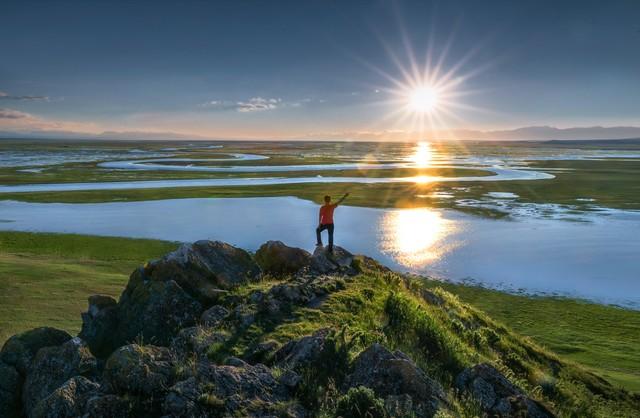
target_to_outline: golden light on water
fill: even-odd
[[[382,241],[382,251],[390,254],[400,263],[409,267],[421,267],[429,262],[437,259],[452,249],[452,245],[444,242],[446,237],[457,229],[454,222],[443,218],[440,212],[425,208],[418,208],[394,211],[387,214],[383,220],[382,230],[384,235]]]
[[[409,157],[410,161],[414,163],[417,167],[422,168],[426,168],[430,166],[433,156],[430,143],[426,142],[419,142],[416,146],[414,153]]]

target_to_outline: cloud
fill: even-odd
[[[208,107],[220,110],[233,110],[244,113],[253,112],[258,112],[272,110],[285,105],[280,98],[265,98],[259,96],[253,97],[245,101],[232,102],[228,101],[214,100],[204,103],[201,107]]]
[[[92,122],[80,122],[64,120],[58,120],[41,117],[28,113],[13,109],[4,108],[0,108],[0,129],[5,130],[9,130],[14,132],[37,131],[57,131],[94,132],[98,131],[98,125]]]
[[[21,119],[30,118],[31,116],[30,114],[12,109],[0,108],[0,119]]]
[[[42,96],[22,95],[23,96],[15,95],[11,95],[5,92],[1,91],[0,92],[0,100],[4,100],[27,101],[49,101],[49,97],[47,96]]]
[[[254,97],[245,102],[237,102],[237,111],[242,112],[257,112],[262,111],[273,110],[280,106],[283,100],[273,98],[267,99],[260,97]]]

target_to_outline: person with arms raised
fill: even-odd
[[[333,216],[335,208],[345,200],[350,195],[347,193],[335,203],[331,203],[331,196],[328,195],[324,196],[324,200],[325,204],[320,207],[319,214],[319,224],[316,230],[317,241],[316,246],[322,246],[321,232],[327,229],[329,237],[329,243],[328,250],[331,254],[333,250],[334,222]]]

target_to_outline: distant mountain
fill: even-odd
[[[558,128],[550,126],[531,126],[508,130],[501,130],[478,132],[476,139],[525,140],[582,140],[605,139],[621,139],[640,138],[640,127],[627,127],[623,126],[613,127],[606,127],[598,126],[586,127]]]
[[[264,138],[270,140],[293,140],[297,139],[308,140],[357,141],[403,141],[428,140],[492,140],[496,141],[511,140],[533,140],[537,141],[554,140],[601,140],[640,139],[640,127],[628,126],[605,127],[601,126],[561,128],[549,126],[531,126],[513,129],[484,131],[467,129],[439,130],[426,134],[398,130],[390,131],[386,130],[378,131],[345,131],[312,133],[296,137]],[[89,139],[122,140],[229,140],[244,138],[226,138],[191,135],[174,132],[122,131],[106,131],[98,134],[67,131],[42,130],[32,131],[0,131],[0,138],[25,139],[29,138],[50,139]]]

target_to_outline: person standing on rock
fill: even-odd
[[[325,204],[320,207],[319,214],[319,224],[316,230],[317,242],[316,246],[322,246],[321,232],[324,230],[328,230],[329,240],[328,252],[333,253],[333,244],[334,224],[333,215],[335,208],[345,200],[350,195],[347,193],[335,203],[331,203],[331,196],[328,195],[324,196],[324,200]]]

